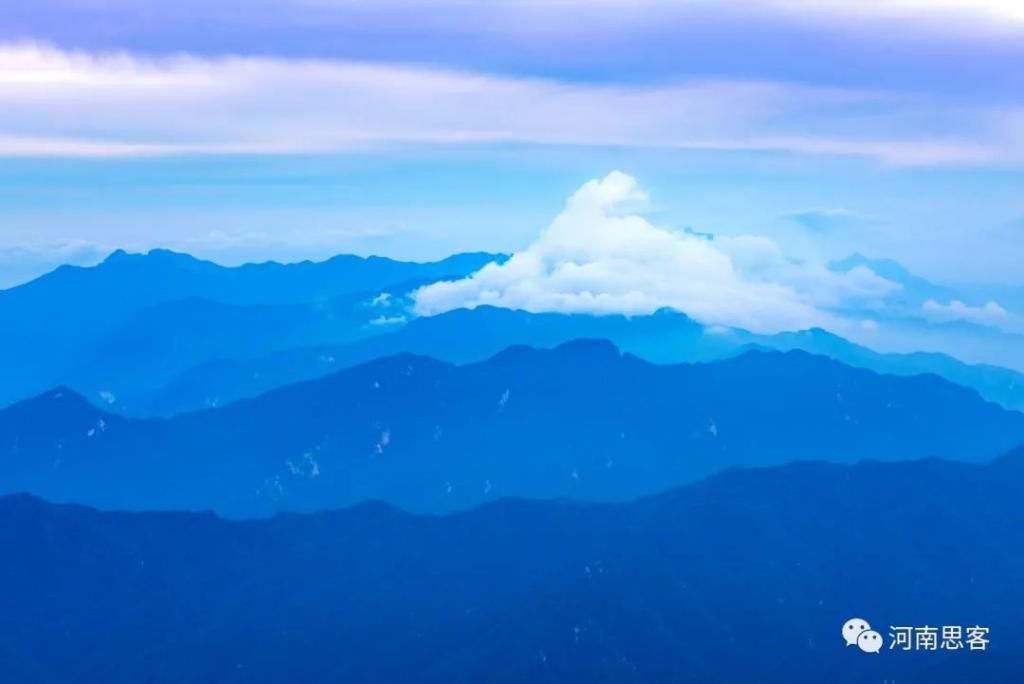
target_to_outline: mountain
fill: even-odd
[[[856,268],[866,268],[886,280],[897,284],[901,287],[889,296],[893,304],[900,305],[911,309],[918,308],[926,301],[930,299],[944,302],[961,297],[955,289],[934,283],[913,273],[901,264],[891,259],[869,258],[857,252],[843,259],[831,262],[829,266],[831,270],[841,273],[846,273]]]
[[[898,262],[886,259],[873,259],[857,253],[828,265],[833,271],[845,273],[859,266],[901,286],[885,297],[885,307],[855,308],[840,312],[852,319],[862,318],[874,321],[879,326],[867,336],[873,340],[873,346],[888,350],[912,350],[953,355],[967,362],[1002,366],[1024,372],[1020,350],[1024,341],[1024,289],[1018,285],[959,284],[951,286],[937,284],[914,274]],[[989,302],[995,302],[1003,312],[1001,316],[979,315]],[[939,310],[925,306],[929,300],[937,302]],[[961,310],[948,309],[953,302],[960,302]]]
[[[759,339],[752,346],[782,351],[797,349],[834,358],[849,365],[895,375],[935,374],[962,386],[973,389],[986,399],[1016,410],[1024,410],[1024,373],[988,364],[968,364],[944,354],[925,352],[897,353],[881,353],[851,342],[824,330],[816,328],[792,333],[781,333]]]
[[[704,326],[681,313],[666,309],[649,316],[638,316],[537,313],[486,306],[473,309],[458,309],[434,316],[416,318],[387,332],[348,344],[289,349],[247,360],[218,359],[189,369],[158,390],[137,400],[134,415],[170,415],[260,395],[277,387],[322,376],[376,358],[405,353],[426,356],[456,364],[481,362],[509,347],[521,345],[548,349],[575,339],[609,339],[620,348],[652,362],[667,363],[707,361],[737,354],[748,338],[736,332],[708,333]]]
[[[1024,414],[1009,412],[935,376],[896,377],[880,375],[801,352],[777,353],[751,352],[715,363],[658,366],[621,353],[608,342],[583,340],[545,351],[515,346],[482,363],[460,366],[411,355],[392,356],[220,408],[163,419],[131,420],[101,412],[65,388],[0,411],[0,493],[24,491],[54,500],[128,509],[209,509],[242,518],[282,510],[311,511],[377,498],[413,511],[442,513],[504,496],[624,501],[735,466],[770,465],[808,458],[847,462],[868,458],[886,460],[937,456],[969,461],[983,461],[1024,441]]]
[[[0,291],[0,306],[3,313],[49,311],[51,315],[87,317],[79,307],[100,305],[120,310],[135,310],[155,303],[193,297],[234,304],[294,304],[325,300],[349,293],[382,288],[397,282],[416,279],[432,280],[471,273],[490,262],[503,259],[502,255],[479,253],[457,254],[440,261],[424,263],[398,261],[382,257],[337,256],[322,262],[307,261],[287,264],[268,262],[229,267],[166,250],[153,250],[145,254],[131,254],[118,250],[96,267],[63,266],[48,274],[23,285]]]
[[[182,373],[215,361],[219,363],[243,363],[283,350],[315,344],[336,344],[350,342],[378,334],[402,322],[410,303],[406,294],[424,281],[395,284],[386,296],[375,291],[345,295],[321,302],[289,305],[234,305],[200,299],[175,300],[148,307],[132,314],[114,330],[68,355],[61,377],[65,383],[94,401],[106,402],[120,413],[145,413],[138,400],[171,381]]]
[[[898,682],[910,684],[1016,682],[1024,665],[1022,550],[1024,468],[1019,453],[987,466],[928,461],[846,466],[818,463],[734,471],[688,487],[631,503],[606,505],[504,500],[448,517],[410,515],[376,503],[341,511],[233,523],[207,513],[105,513],[18,496],[0,499],[0,548],[17,549],[0,564],[0,668],[7,680],[26,684],[214,681],[253,684],[276,682],[629,682]],[[891,626],[987,626],[987,649],[866,653],[845,644],[840,627],[851,617],[865,618],[887,643]]]
[[[64,267],[24,285],[0,292],[0,322],[7,333],[0,342],[0,406],[26,398],[58,385],[67,386],[118,413],[138,417],[175,414],[259,395],[273,388],[318,377],[390,353],[418,353],[457,363],[480,361],[513,344],[549,347],[582,337],[609,339],[630,353],[661,363],[705,361],[729,357],[750,346],[780,349],[800,348],[873,370],[903,375],[932,371],[1011,408],[1024,408],[1024,374],[990,365],[968,365],[941,354],[880,354],[820,331],[768,336],[701,326],[683,314],[666,310],[638,317],[530,313],[482,307],[413,320],[409,326],[410,290],[436,280],[463,276],[503,255],[464,254],[426,265],[343,255],[321,263],[255,264],[229,268],[163,249],[141,255],[117,251],[96,267]],[[963,323],[937,324],[902,315],[884,322],[894,348],[931,348],[939,339],[1009,363],[1018,357],[1020,339],[992,328]],[[934,297],[944,302],[955,294],[915,276],[897,263],[855,255],[831,266],[839,271],[865,266],[901,284],[900,297]]]
[[[832,270],[843,273],[859,266],[867,268],[887,280],[901,285],[901,290],[893,294],[895,301],[910,304],[919,305],[928,299],[944,302],[954,299],[982,303],[993,300],[1001,304],[1004,308],[1015,311],[1024,311],[1024,287],[1018,284],[1006,283],[960,283],[953,287],[934,283],[913,273],[899,262],[889,259],[870,258],[859,253],[855,253],[845,258],[828,264]]]
[[[284,385],[320,377],[343,368],[384,356],[405,353],[429,356],[456,364],[479,362],[514,344],[548,348],[579,338],[609,339],[625,351],[655,363],[699,362],[724,359],[752,348],[788,350],[800,349],[832,358],[853,366],[896,375],[935,374],[979,392],[984,397],[1008,408],[1024,409],[1024,374],[994,366],[966,364],[944,354],[882,354],[819,329],[773,335],[759,335],[736,329],[708,328],[681,313],[666,309],[649,316],[601,316],[529,312],[482,306],[471,310],[459,309],[435,316],[414,319],[389,331],[348,344],[278,350],[263,357],[233,360],[223,357],[184,371],[157,390],[134,400],[132,416],[169,415],[255,396]]]
[[[299,305],[320,305],[331,300],[360,293],[380,294],[393,285],[415,281],[426,282],[465,275],[502,256],[485,254],[461,254],[435,263],[410,263],[375,257],[366,258],[343,255],[320,263],[306,262],[285,265],[271,262],[229,268],[165,250],[155,250],[144,255],[116,252],[96,267],[65,266],[24,285],[0,291],[0,326],[5,331],[0,347],[0,406],[60,384],[68,384],[75,367],[87,365],[81,353],[115,336],[124,326],[131,326],[132,316],[146,318],[145,309],[174,302],[199,300],[226,305],[283,307]],[[296,342],[307,345],[318,342],[316,338]],[[177,321],[170,319],[162,323],[170,327]]]

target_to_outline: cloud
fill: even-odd
[[[488,305],[532,311],[647,314],[664,307],[675,308],[709,325],[739,326],[762,333],[816,326],[835,327],[841,323],[826,308],[848,301],[876,300],[897,287],[861,267],[841,275],[830,271],[822,264],[808,264],[787,260],[777,245],[766,237],[748,236],[706,238],[653,225],[634,211],[647,200],[634,178],[616,171],[602,179],[589,181],[570,198],[561,214],[527,247],[502,264],[490,264],[466,279],[432,284],[414,292],[414,311],[420,315],[431,315],[458,308]]]
[[[1018,0],[870,0],[853,3],[843,0],[820,0],[813,4],[795,0],[756,0],[755,3],[802,13],[829,13],[847,17],[854,16],[885,19],[928,16],[945,19],[971,18],[993,22],[1024,22],[1024,8]]]
[[[26,44],[0,46],[0,156],[131,157],[181,155],[257,155],[327,153],[417,145],[515,144],[768,152],[865,157],[885,164],[917,166],[1012,163],[1024,160],[1024,151],[1001,138],[1001,116],[948,104],[941,107],[882,92],[819,87],[769,81],[693,79],[667,84],[611,84],[499,75],[451,69],[347,61],[258,57],[143,57],[127,53],[87,53]],[[884,129],[870,124],[884,119]]]
[[[901,285],[881,277],[866,266],[861,265],[843,272],[832,270],[825,262],[795,259],[786,256],[778,244],[766,237],[746,235],[733,237],[722,236],[715,239],[715,246],[728,256],[739,273],[749,280],[781,283],[800,293],[803,300],[820,309],[838,309],[851,306],[873,309],[884,307],[886,297],[895,291],[901,289]]]
[[[182,0],[166,7],[166,13],[171,19],[200,15],[208,19],[258,22],[263,15],[282,22],[297,14],[301,18],[315,18],[329,22],[333,16],[371,18],[382,13],[427,11],[471,13],[478,20],[508,18],[536,18],[561,16],[582,10],[599,18],[637,19],[637,14],[664,17],[680,11],[706,9],[717,4],[708,0],[493,0],[483,4],[473,0],[378,0],[371,3],[361,0]],[[731,4],[735,11],[780,13],[809,18],[818,17],[880,19],[926,18],[1012,23],[1024,22],[1024,9],[1017,0],[861,0],[853,4],[847,0],[735,0]],[[31,5],[43,10],[119,16],[135,19],[136,23],[150,16],[160,4],[157,0],[35,0]],[[509,29],[542,31],[546,27],[510,26]],[[458,17],[446,16],[447,21],[456,21]],[[22,16],[31,16],[25,9]]]
[[[875,226],[880,223],[877,219],[859,214],[848,209],[814,209],[791,213],[785,216],[807,230],[816,233],[824,233]]]
[[[0,289],[12,287],[27,282],[64,264],[90,266],[99,263],[111,250],[83,241],[70,241],[66,242],[33,246],[0,246]]]
[[[1004,308],[994,301],[990,301],[981,306],[971,306],[959,300],[952,300],[946,305],[930,299],[923,303],[922,308],[928,318],[939,322],[964,321],[995,327],[1003,327],[1009,321],[1010,315]]]

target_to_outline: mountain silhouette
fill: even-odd
[[[388,287],[396,293],[384,295],[375,291],[346,295],[311,304],[271,305],[234,305],[200,299],[175,300],[154,305],[132,314],[114,330],[92,343],[83,345],[66,365],[64,381],[94,401],[107,404],[118,413],[132,414],[147,413],[138,400],[153,389],[170,382],[183,372],[215,361],[241,363],[281,351],[313,344],[338,344],[376,335],[403,320],[410,301],[403,295],[425,281],[412,281]]]
[[[232,523],[208,513],[104,513],[18,495],[0,499],[0,547],[15,550],[0,567],[0,668],[10,682],[54,683],[355,681],[366,682],[839,682],[1012,682],[1024,665],[1019,643],[1024,636],[1021,535],[1024,511],[1018,504],[1024,472],[1017,454],[989,467],[932,460],[847,466],[817,462],[731,472],[657,496],[619,505],[505,500],[447,517],[409,515],[377,503],[332,512]],[[868,620],[888,643],[891,625],[981,625],[989,629],[987,650],[863,653],[845,645],[840,628],[851,616]]]
[[[0,405],[19,400],[58,384],[71,384],[82,376],[82,368],[92,368],[101,381],[104,373],[130,375],[116,364],[116,354],[104,362],[103,349],[130,347],[132,337],[117,338],[118,332],[141,321],[157,326],[145,334],[189,323],[202,309],[197,300],[235,307],[322,306],[337,298],[363,293],[374,296],[394,285],[416,281],[425,282],[465,275],[502,256],[485,254],[460,254],[435,263],[410,263],[375,257],[338,256],[323,262],[304,262],[284,265],[273,262],[227,267],[165,250],[155,250],[145,254],[114,253],[95,267],[64,266],[24,285],[0,291],[0,326],[5,331],[0,346]],[[170,365],[190,360],[163,356],[153,361]],[[293,344],[304,345],[324,341],[322,337],[294,339]],[[201,354],[192,365],[218,357]],[[250,312],[250,319],[268,313],[265,309]],[[340,337],[329,341],[342,342],[352,337]],[[169,317],[153,322],[158,313]],[[92,387],[82,387],[95,398]],[[265,345],[264,354],[275,348]]]
[[[116,413],[139,417],[172,415],[255,396],[281,386],[315,378],[382,356],[411,352],[457,363],[479,362],[515,343],[548,348],[578,338],[607,338],[627,352],[661,364],[723,359],[749,348],[798,349],[827,355],[848,364],[894,374],[936,373],[1009,408],[1024,409],[1024,374],[1001,367],[966,364],[943,354],[881,354],[819,329],[770,336],[708,327],[668,309],[646,316],[534,313],[482,307],[423,318],[412,317],[411,290],[436,280],[461,277],[504,255],[459,254],[439,262],[420,264],[344,255],[322,262],[252,264],[229,268],[164,249],[142,254],[115,253],[96,267],[64,267],[24,285],[0,292],[0,323],[7,334],[0,341],[0,406],[30,397],[63,384]],[[903,285],[900,296],[946,295],[921,289],[928,284],[893,262],[877,262],[856,255],[832,266],[838,270],[865,267],[878,268]],[[900,320],[887,323],[895,331],[909,325],[917,336],[923,323]],[[943,334],[977,336],[976,325],[959,332],[946,323]],[[1007,346],[1009,338],[1003,335],[996,346]]]
[[[1024,416],[981,400],[975,393],[933,376],[900,377],[881,375],[801,352],[753,352],[708,364],[656,365],[625,354],[605,340],[577,340],[547,351],[514,346],[484,362],[460,366],[406,354],[379,359],[323,378],[285,387],[253,399],[169,419],[128,420],[97,410],[65,388],[0,411],[0,486],[3,492],[25,491],[54,500],[130,509],[212,509],[227,515],[247,517],[280,510],[311,511],[377,498],[413,511],[444,513],[505,496],[618,501],[649,494],[735,466],[772,465],[809,458],[842,462],[940,457],[980,463],[1024,441]]]
[[[482,361],[511,345],[553,347],[577,338],[611,339],[620,349],[650,361],[660,363],[700,362],[728,358],[749,349],[801,350],[830,357],[853,366],[896,375],[936,374],[979,392],[985,398],[1012,409],[1024,409],[1024,374],[994,366],[966,364],[946,355],[928,353],[882,354],[820,329],[772,335],[760,335],[741,330],[708,328],[679,312],[665,309],[648,316],[592,315],[527,312],[483,306],[471,310],[459,309],[435,316],[414,319],[396,328],[346,344],[280,349],[261,357],[241,359],[225,355],[180,373],[161,388],[137,398],[127,406],[131,415],[170,415],[258,395],[280,386],[320,377],[340,369],[387,355],[414,353],[461,364]]]

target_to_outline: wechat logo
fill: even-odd
[[[880,633],[871,629],[870,623],[860,618],[853,618],[846,621],[842,628],[842,635],[847,647],[856,646],[866,653],[880,653],[884,643]]]

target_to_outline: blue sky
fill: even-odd
[[[11,284],[63,260],[89,261],[116,247],[140,250],[163,245],[231,263],[244,260],[320,258],[339,252],[375,253],[407,258],[435,258],[457,250],[519,250],[532,242],[582,184],[617,169],[637,179],[647,197],[643,215],[663,227],[769,237],[795,259],[829,259],[855,251],[897,259],[929,277],[950,281],[1024,282],[1016,258],[1024,248],[1024,15],[1014,2],[900,0],[856,3],[753,0],[727,3],[692,0],[498,0],[492,3],[331,0],[249,1],[13,0],[0,7],[0,285]]]

